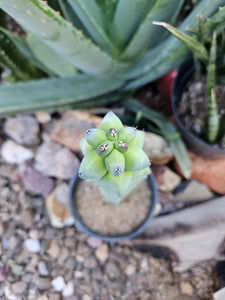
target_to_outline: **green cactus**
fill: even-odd
[[[147,177],[150,172],[150,161],[148,157],[142,149],[144,138],[144,132],[138,130],[134,127],[124,127],[119,118],[114,113],[110,111],[103,119],[98,129],[95,128],[89,129],[85,132],[85,137],[79,141],[81,150],[84,156],[79,169],[79,177],[85,179],[89,182],[94,183],[99,186],[105,201],[108,203],[117,204],[132,191],[134,187]]]

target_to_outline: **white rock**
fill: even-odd
[[[36,112],[35,115],[35,116],[39,123],[44,124],[45,124],[51,121],[51,115],[49,113],[42,111],[38,111],[40,112]]]
[[[214,300],[224,300],[225,298],[225,287],[219,290],[215,293],[214,293],[213,297],[214,295]]]
[[[10,290],[8,286],[5,286],[4,290],[4,294],[6,298],[6,299],[11,300],[17,300],[17,296],[13,294]]]
[[[4,161],[5,161],[8,163],[15,164],[19,164],[25,161],[32,159],[34,156],[33,152],[29,150],[22,146],[21,146],[10,140],[8,140],[4,142],[1,148],[1,155]]]
[[[69,297],[73,295],[74,293],[74,285],[72,281],[68,282],[64,288],[62,293],[63,297]]]
[[[39,240],[30,239],[26,239],[28,240],[25,240],[24,244],[26,248],[29,252],[36,253],[40,252],[41,247],[40,244]]]
[[[91,300],[91,297],[87,294],[86,294],[82,296],[82,300]]]
[[[104,263],[108,258],[109,253],[109,249],[107,244],[104,243],[100,245],[95,251],[95,254],[96,258],[100,261],[98,262]]]
[[[51,283],[52,287],[53,285],[54,290],[58,292],[62,292],[64,289],[66,285],[65,282],[64,278],[61,276],[56,277],[53,281],[52,279]]]

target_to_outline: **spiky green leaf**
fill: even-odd
[[[114,128],[118,131],[122,129],[123,127],[123,125],[119,118],[111,111],[109,111],[105,116],[101,122],[99,126],[99,128],[105,130],[107,132],[110,128]]]
[[[92,105],[91,98],[103,95],[120,87],[123,83],[120,81],[114,80],[111,78],[99,78],[88,75],[84,75],[80,74],[73,77],[54,79],[46,79],[35,81],[31,81],[24,83],[17,83],[12,85],[0,87],[0,115],[10,114],[20,112],[28,112],[51,109],[51,111],[57,110],[57,107],[73,105],[83,102],[88,99],[89,103],[86,104]],[[101,100],[104,103],[108,98]]]
[[[41,0],[0,0],[0,8],[1,8],[14,18],[23,26],[34,34],[45,43],[61,55],[66,60],[79,69],[89,74],[95,74],[93,75],[112,73],[119,69],[117,62],[86,38],[83,34],[58,14]],[[122,70],[125,66],[121,66]]]
[[[156,29],[152,23],[152,22],[156,20],[161,21],[161,20],[166,22],[173,23],[175,19],[181,8],[184,1],[176,0],[172,1],[164,0],[158,0],[153,7],[149,12],[141,24],[139,28],[129,44],[126,49],[122,57],[125,60],[131,60],[137,58],[146,51],[146,49],[154,47],[160,42],[165,34],[161,28]]]

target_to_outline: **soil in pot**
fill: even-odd
[[[178,109],[180,118],[187,129],[196,135],[199,135],[196,132],[196,121],[199,120],[204,123],[206,116],[206,101],[205,97],[206,85],[206,81],[201,79],[196,73],[188,84],[182,96]],[[222,116],[225,114],[225,103],[224,99],[225,95],[225,86],[216,86],[216,96],[219,115]],[[225,145],[223,146],[215,143],[214,146],[218,148],[225,149]],[[203,139],[202,135],[198,136]]]
[[[76,194],[77,209],[84,224],[91,229],[91,230],[103,235],[108,235],[125,234],[131,231],[141,224],[145,220],[149,210],[151,193],[146,180],[141,183],[118,205],[114,205],[105,203],[100,191],[98,187],[83,180],[79,184]]]

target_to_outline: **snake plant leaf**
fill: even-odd
[[[44,2],[40,0],[0,0],[0,7],[13,17],[16,21],[38,37],[45,43],[62,56],[75,67],[89,74],[99,75],[102,74],[110,74],[124,68],[124,65],[120,65],[107,54],[89,40],[78,30],[63,18],[59,15]]]
[[[68,62],[61,56],[43,42],[41,40],[31,33],[28,33],[26,41],[27,41],[28,45],[33,53],[34,53],[35,57],[39,60],[40,64],[44,66],[44,68],[48,74],[53,76],[64,77],[71,76],[77,74],[77,71],[75,67]]]
[[[92,149],[87,152],[80,165],[79,172],[79,174],[80,178],[90,180],[96,179],[95,180],[99,179],[105,175],[107,171],[105,167],[104,161],[96,152],[96,150]]]
[[[115,204],[119,204],[124,197],[133,189],[132,179],[133,177],[133,173],[131,172],[125,171],[121,176],[117,177],[113,176],[109,172],[102,178],[100,183],[99,184],[101,191],[105,201],[108,203]]]
[[[120,81],[105,77],[103,78],[99,78],[88,75],[80,74],[73,77],[59,78],[45,79],[14,84],[7,86],[2,86],[0,89],[0,116],[21,112],[33,112],[39,110],[49,110],[53,111],[59,107],[73,105],[75,108],[78,102],[79,104],[88,100],[87,104],[92,105],[91,98],[95,98],[118,88],[124,83]],[[106,101],[99,99],[104,103]]]
[[[7,30],[3,28],[0,28],[0,63],[5,66],[11,69],[12,73],[12,77],[16,80],[27,80],[31,78],[37,78],[41,75],[39,71],[30,62],[23,54],[18,48],[16,43],[14,41],[13,34]]]
[[[87,30],[93,39],[95,41],[102,47],[107,50],[111,53],[113,53],[117,52],[113,44],[104,29],[105,28],[104,21],[104,16],[101,11],[101,10],[96,3],[95,0],[68,0],[69,3],[80,19],[80,20]]]
[[[212,43],[210,51],[210,56],[207,75],[206,94],[206,107],[207,115],[206,119],[207,125],[207,129],[206,136],[207,134],[207,139],[210,143],[214,143],[215,142],[217,138],[219,133],[220,119],[219,117],[217,105],[215,92],[216,78],[216,54],[217,44],[216,40],[217,36],[216,32],[214,30],[213,36]]]
[[[99,126],[99,128],[105,130],[106,132],[112,128],[114,128],[118,131],[122,129],[123,127],[123,125],[119,118],[111,111],[109,111],[105,116],[101,122]]]
[[[92,149],[91,147],[87,142],[85,138],[81,138],[83,139],[80,139],[78,143],[79,143],[79,146],[83,155],[85,156],[88,152],[89,151]]]
[[[171,25],[164,22],[153,22],[154,25],[158,25],[162,26],[168,30],[175,36],[184,43],[189,50],[199,59],[205,61],[208,59],[208,53],[206,48],[201,43],[197,41],[193,38],[186,34],[181,32]]]
[[[135,138],[137,133],[137,131],[135,127],[125,127],[119,131],[119,140],[120,140],[126,143],[126,144],[130,144]]]
[[[114,176],[120,176],[123,174],[125,167],[125,160],[124,156],[121,152],[116,149],[115,149],[106,157],[105,158],[105,165],[110,174]]]
[[[92,128],[87,130],[86,130],[85,134],[85,138],[88,144],[92,147],[96,149],[97,147],[107,139],[106,134],[106,132],[104,130],[96,128]]]
[[[158,42],[162,40],[162,36],[166,34],[160,28],[157,30],[153,27],[152,22],[155,20],[168,22],[173,23],[180,9],[183,4],[184,0],[176,0],[172,1],[164,0],[158,0],[146,16],[139,28],[124,52],[122,59],[127,60],[131,60],[141,56],[146,49],[154,47]]]
[[[148,167],[149,165],[150,167],[150,162],[148,157],[142,149],[135,145],[131,144],[129,147],[128,151],[124,153],[125,161],[125,165],[126,171],[130,171],[134,172],[135,171],[139,171]]]
[[[116,9],[112,25],[111,26],[111,33],[115,40],[120,46],[120,48],[124,48],[125,46],[131,38],[137,29],[141,21],[147,6],[147,0],[119,0]]]

